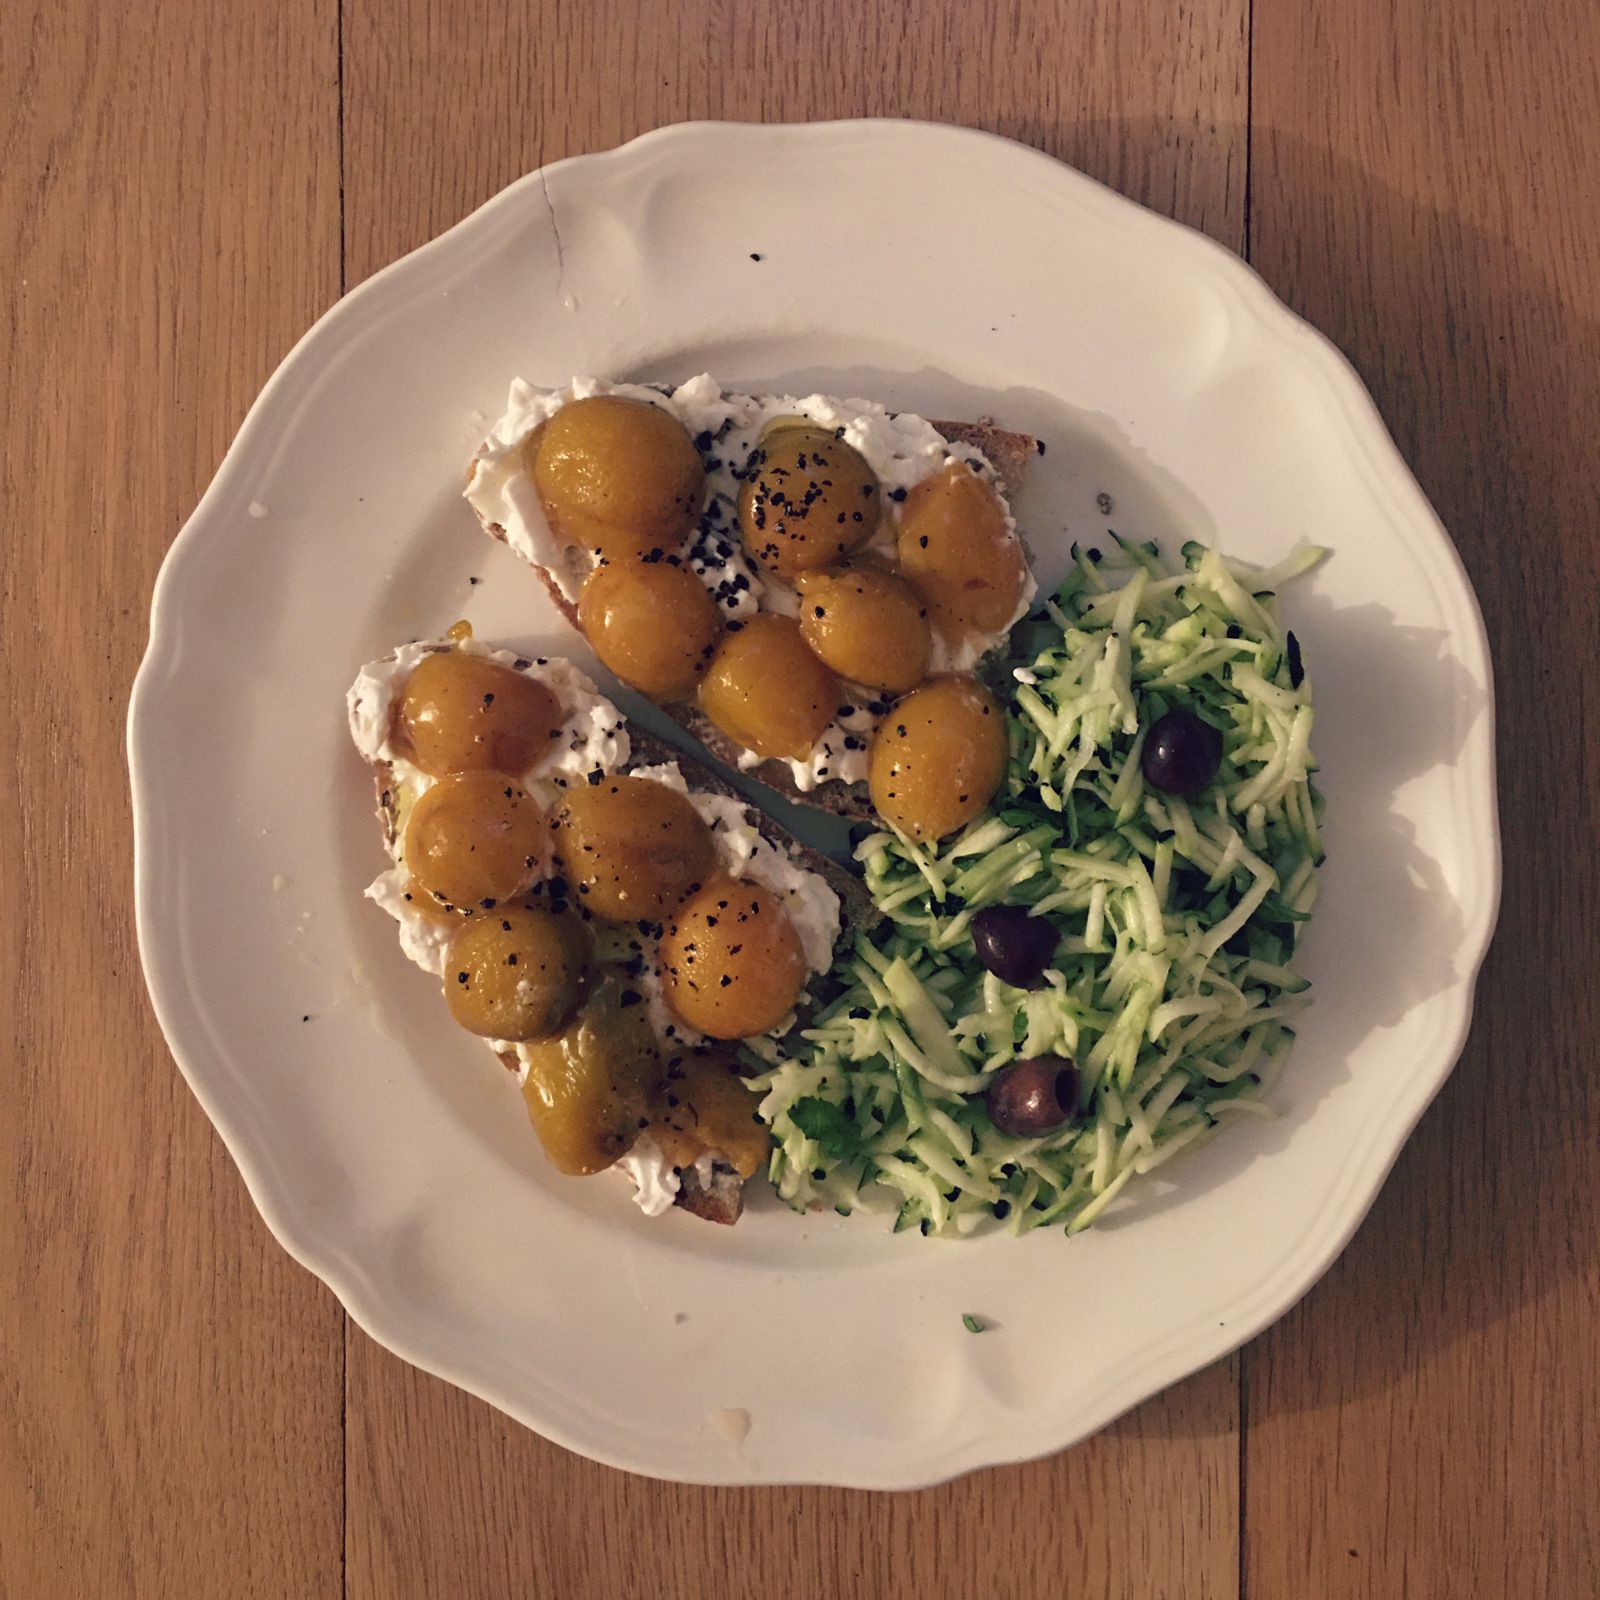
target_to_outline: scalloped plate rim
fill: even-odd
[[[1227,1355],[1286,1313],[1330,1267],[1364,1219],[1417,1122],[1449,1077],[1470,1029],[1476,980],[1494,932],[1501,876],[1494,765],[1492,664],[1483,619],[1458,553],[1389,437],[1374,401],[1343,353],[1277,298],[1249,264],[1199,231],[1150,211],[1036,149],[995,134],[945,124],[887,119],[845,119],[819,123],[773,124],[700,121],[667,125],[610,150],[567,157],[517,179],[438,236],[373,274],[331,306],[290,349],[252,404],[212,481],[169,548],[153,589],[150,641],[134,682],[128,713],[128,755],[134,810],[136,923],[152,1004],[179,1068],[227,1147],[262,1218],[289,1254],[329,1286],[360,1328],[404,1359],[481,1397],[557,1443],[612,1466],[675,1481],[706,1483],[817,1483],[883,1489],[926,1487],[980,1468],[1033,1459],[1076,1444],[1156,1392]],[[1385,1112],[1386,1139],[1346,1165],[1337,1219],[1307,1248],[1277,1262],[1242,1299],[1222,1337],[1181,1331],[1149,1351],[1063,1426],[1059,1417],[1012,1433],[999,1449],[992,1435],[959,1434],[938,1458],[872,1477],[781,1471],[678,1474],[656,1462],[646,1467],[553,1425],[406,1331],[405,1310],[374,1300],[371,1278],[342,1241],[310,1232],[271,1172],[270,1135],[207,1077],[202,1022],[174,990],[156,955],[158,904],[150,860],[160,825],[152,790],[151,755],[141,748],[141,721],[184,653],[175,595],[189,550],[222,511],[252,447],[318,348],[341,336],[344,344],[365,331],[400,286],[425,269],[433,270],[537,191],[553,226],[549,179],[589,164],[624,165],[705,138],[870,138],[906,133],[990,144],[999,160],[1024,160],[1104,222],[1144,227],[1186,247],[1272,339],[1275,353],[1314,378],[1340,424],[1341,445],[1359,450],[1367,476],[1398,502],[1435,562],[1456,585],[1457,615],[1488,690],[1485,766],[1465,779],[1476,791],[1477,811],[1466,820],[1482,849],[1478,904],[1465,906],[1455,1026],[1427,1052],[1431,1064]]]

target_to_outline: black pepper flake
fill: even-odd
[[[496,899],[492,897],[486,897],[479,902],[483,910],[490,910],[494,909],[497,903]]]
[[[897,486],[888,491],[888,497],[893,501],[897,503],[902,502],[907,498],[907,490],[903,487]]]
[[[641,1003],[643,998],[641,993],[632,989],[625,989],[620,993],[619,1002],[624,1009]]]
[[[469,585],[476,586],[481,583],[481,578],[477,576],[469,576]]]
[[[505,965],[515,967],[519,962],[519,956],[515,951],[506,956]]]
[[[761,262],[763,258],[760,252],[751,252],[749,258],[753,262]]]
[[[493,703],[495,696],[493,692],[485,692],[482,697],[483,704],[488,705]]]
[[[992,1209],[994,1217],[998,1220],[1003,1220],[1009,1215],[1011,1208],[1010,1202],[1004,1198],[994,1202]]]
[[[463,970],[457,973],[457,979],[459,985],[466,986],[469,982],[469,976],[468,972]]]
[[[928,536],[920,536],[918,541],[919,547],[925,549],[928,547],[929,541]]]
[[[1046,442],[1042,439],[1035,440],[1037,454],[1043,457],[1046,452]]]

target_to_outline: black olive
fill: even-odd
[[[1036,987],[1059,942],[1059,935],[1051,923],[1016,906],[995,906],[976,912],[971,923],[976,953],[985,968],[1008,984],[1021,988]]]
[[[1074,1062],[1062,1057],[1040,1057],[1021,1060],[1001,1070],[991,1082],[987,1092],[987,1108],[993,1125],[1003,1133],[1021,1136],[1038,1136],[1056,1129],[1077,1111],[1077,1078]]]
[[[1142,754],[1142,771],[1147,782],[1157,789],[1184,796],[1194,796],[1215,778],[1221,761],[1223,742],[1220,730],[1189,711],[1177,708],[1160,717],[1148,730]]]

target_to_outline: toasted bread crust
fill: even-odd
[[[1043,451],[1042,442],[1032,435],[999,428],[989,418],[973,422],[930,419],[933,427],[952,443],[964,443],[980,449],[995,468],[1002,489],[1008,497],[1015,494],[1021,487],[1029,465]]]
[[[693,1166],[682,1169],[679,1174],[680,1185],[674,1203],[700,1219],[725,1225],[735,1224],[742,1213],[744,1197],[744,1181],[733,1167],[717,1159],[713,1164],[709,1183],[703,1182],[697,1168]]]
[[[800,866],[821,876],[840,898],[841,941],[869,928],[879,919],[876,908],[862,881],[835,860],[793,838],[782,827],[694,754],[679,749],[635,726],[630,726],[631,766],[677,763],[691,789],[730,797],[748,806],[764,839],[790,854]],[[730,1164],[714,1159],[709,1181],[704,1181],[694,1166],[681,1169],[675,1204],[699,1219],[730,1226],[742,1215],[744,1181]],[[398,831],[392,763],[380,760],[372,764],[379,815],[386,845],[391,851]],[[514,1075],[520,1071],[520,1059],[513,1049],[494,1052],[503,1067]]]

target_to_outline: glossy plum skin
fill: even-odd
[[[579,623],[601,661],[623,682],[657,702],[690,700],[722,634],[722,617],[707,588],[691,570],[673,561],[623,560],[602,564],[587,580],[579,602]]]
[[[699,706],[720,730],[741,746],[767,758],[806,758],[845,698],[839,678],[808,648],[795,618],[762,612],[725,636],[699,686]]]
[[[550,525],[559,538],[609,561],[644,556],[656,550],[669,554],[681,547],[698,517],[705,495],[705,466],[686,428],[661,407],[633,398],[605,395],[570,401],[539,427],[523,447],[526,463]]]
[[[973,678],[951,676],[931,679],[895,703],[875,730],[869,756],[869,783],[873,804],[880,815],[915,841],[935,840],[956,831],[986,809],[1003,779],[1007,757],[1007,738],[1004,715],[991,694]]]
[[[837,563],[873,536],[881,513],[880,488],[873,471],[861,454],[828,429],[805,421],[781,419],[765,430],[750,461],[739,497],[740,532],[748,554],[765,570],[791,580],[802,571]]]
[[[763,1095],[747,1087],[742,1078],[748,1070],[731,1049],[707,1045],[675,1058],[662,1086],[649,1130],[670,1165],[686,1168],[707,1152],[723,1156],[745,1180],[766,1164],[771,1144],[771,1132],[756,1114]]]
[[[1055,1130],[1076,1114],[1077,1078],[1074,1063],[1062,1057],[1039,1057],[1020,1060],[1002,1069],[992,1080],[987,1091],[987,1108],[993,1125],[1001,1132],[1020,1137],[1038,1137]]]
[[[579,904],[589,914],[620,922],[659,918],[712,875],[717,859],[711,832],[686,796],[652,779],[623,775],[571,791],[551,819],[550,832],[557,864]]]
[[[394,732],[397,749],[428,775],[439,778],[453,772],[491,770],[518,776],[528,772],[559,731],[563,719],[558,699],[546,685],[484,656],[457,650],[426,654],[410,672],[395,707]]]
[[[549,1158],[560,1172],[585,1176],[606,1169],[627,1153],[648,1121],[650,1107],[663,1073],[657,1043],[643,1004],[629,1003],[616,977],[606,973],[592,989],[584,1005],[561,1033],[523,1047],[529,1068],[522,1092],[534,1127]]]
[[[429,787],[412,806],[406,824],[403,855],[414,882],[445,905],[464,914],[489,909],[518,895],[533,882],[547,853],[546,823],[537,803],[516,782],[495,771],[452,772]]]
[[[1196,795],[1214,780],[1219,769],[1223,750],[1223,737],[1219,730],[1188,710],[1180,708],[1168,712],[1149,727],[1142,753],[1141,768],[1146,782],[1162,791],[1188,797]]]
[[[954,460],[943,470],[913,487],[903,505],[897,543],[901,572],[923,598],[935,627],[951,642],[1004,630],[1014,617],[1027,580],[1027,561],[1019,536],[1007,526],[1005,510],[995,489],[966,463]]]
[[[805,642],[827,666],[851,682],[898,693],[911,689],[927,675],[933,640],[925,609],[914,589],[899,576],[865,566],[805,572],[796,579],[801,597],[799,625]]]
[[[1024,908],[1015,906],[992,906],[975,913],[971,924],[976,954],[984,967],[1007,984],[1019,988],[1036,988],[1059,942],[1059,933],[1047,919],[1030,915]]]
[[[482,1037],[519,1042],[546,1038],[567,1025],[582,999],[589,975],[593,947],[583,923],[574,915],[521,905],[501,907],[491,913],[464,920],[449,944],[445,964],[445,995],[456,1023]]]
[[[753,1036],[775,1027],[795,1006],[803,988],[807,970],[798,931],[775,895],[751,881],[719,877],[684,902],[669,920],[659,946],[663,991],[669,1007],[685,1024],[715,1039],[730,1040]]]

